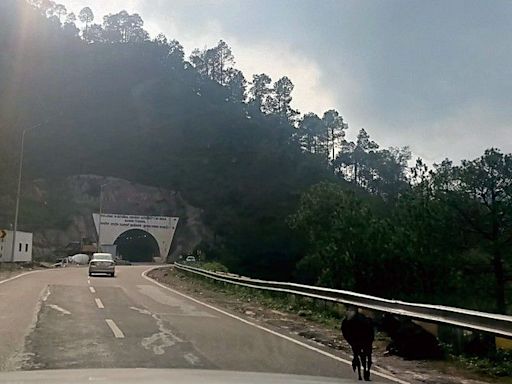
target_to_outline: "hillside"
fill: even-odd
[[[79,242],[84,239],[92,243],[96,242],[96,232],[91,214],[98,212],[99,196],[99,186],[108,183],[108,187],[103,190],[103,208],[106,213],[127,213],[146,216],[178,216],[180,220],[169,254],[169,262],[178,259],[180,255],[190,253],[202,242],[211,240],[212,235],[202,222],[201,210],[188,204],[178,192],[154,187],[145,186],[116,178],[91,175],[78,175],[65,178],[58,183],[53,180],[39,179],[28,185],[25,192],[27,196],[26,205],[22,211],[22,220],[19,224],[25,229],[34,232],[34,246],[33,257],[38,260],[53,260],[62,253],[67,245],[73,242]],[[144,257],[150,256],[145,252],[134,256],[133,261],[147,261]]]
[[[6,84],[1,91],[2,121],[2,152],[7,154],[1,177],[5,182],[2,214],[2,226],[8,226],[12,217],[14,177],[17,161],[17,143],[22,129],[42,122],[42,126],[27,134],[25,165],[26,181],[40,177],[57,179],[77,174],[92,174],[118,177],[148,185],[180,191],[187,200],[205,210],[204,219],[224,248],[231,265],[261,273],[267,273],[267,260],[283,264],[282,271],[291,270],[295,255],[285,220],[295,206],[302,190],[331,175],[324,163],[305,153],[292,142],[293,126],[286,117],[277,113],[266,114],[252,105],[233,99],[233,88],[201,75],[200,71],[184,60],[182,50],[173,51],[169,44],[153,41],[118,43],[87,43],[76,36],[68,34],[58,23],[41,15],[39,10],[23,2],[9,0],[1,3],[0,18],[0,51],[5,52],[0,63],[0,83]]]

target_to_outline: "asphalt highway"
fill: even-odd
[[[118,266],[115,278],[99,276],[89,277],[85,267],[74,267],[30,273],[0,284],[0,371],[24,370],[96,368],[187,368],[282,373],[348,378],[356,378],[350,366],[318,351],[319,347],[271,332],[231,314],[220,311],[159,285],[142,274],[151,266]],[[374,381],[390,382],[384,378],[374,376]]]

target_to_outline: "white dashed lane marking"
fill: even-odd
[[[106,322],[109,327],[112,331],[116,339],[117,338],[123,338],[125,337],[123,333],[117,325],[112,319],[105,319]]]
[[[96,304],[99,309],[103,309],[104,307],[104,306],[102,302],[99,298],[95,298],[95,300]]]
[[[89,289],[91,293],[95,293],[96,292],[94,288],[95,287],[90,286]]]

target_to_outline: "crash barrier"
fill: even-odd
[[[414,319],[424,321],[451,325],[471,330],[487,332],[495,335],[512,339],[512,316],[502,315],[440,305],[421,304],[387,299],[369,295],[361,294],[349,291],[284,282],[269,281],[244,277],[231,274],[215,272],[175,262],[174,267],[179,270],[227,283],[261,290],[278,292],[331,302],[353,305],[362,308],[404,316]]]

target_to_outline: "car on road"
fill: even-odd
[[[196,258],[193,256],[187,256],[185,261],[188,262],[196,262]]]
[[[89,263],[89,277],[96,273],[100,273],[107,274],[114,278],[115,274],[115,262],[111,253],[94,253]]]

